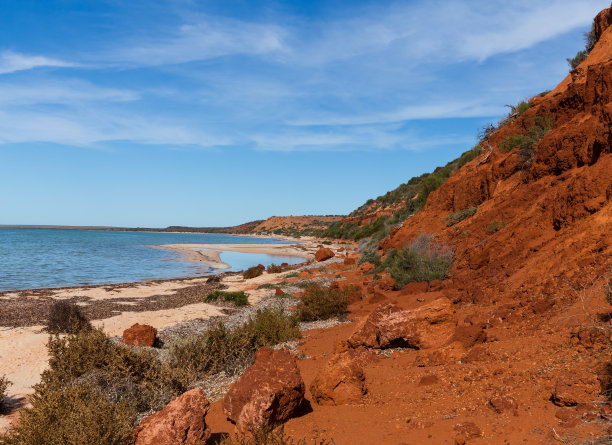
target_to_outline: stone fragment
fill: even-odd
[[[348,351],[336,354],[330,359],[325,367],[317,374],[310,387],[310,391],[316,403],[320,405],[340,405],[358,402],[367,391],[364,372],[362,367],[359,363],[356,350],[348,350]]]
[[[600,382],[595,374],[581,370],[562,371],[558,377],[553,391],[552,398],[553,402],[559,406],[574,406],[580,403],[587,403],[595,401],[601,390]]]
[[[124,330],[122,339],[123,343],[128,345],[135,346],[145,346],[152,347],[155,342],[157,330],[151,326],[147,325],[141,325],[137,323],[125,330]]]
[[[315,260],[318,262],[324,261],[331,258],[335,256],[335,255],[332,250],[328,248],[322,247],[315,253]]]

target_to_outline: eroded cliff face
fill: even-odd
[[[422,232],[435,233],[455,249],[456,261],[452,277],[445,286],[458,294],[457,298],[476,300],[490,300],[523,295],[551,297],[564,284],[584,282],[607,272],[612,252],[612,152],[612,15],[608,9],[601,12],[595,20],[595,30],[598,40],[588,57],[551,92],[531,100],[532,106],[513,121],[491,135],[481,155],[458,171],[437,190],[431,194],[424,209],[393,232],[379,244],[382,252],[401,247]],[[527,133],[538,119],[551,121],[552,127],[534,147],[533,153],[524,154],[518,148],[507,153],[500,148],[508,137]],[[444,220],[448,215],[472,207],[478,207],[474,215],[451,227],[447,227]],[[491,290],[482,296],[483,286]]]

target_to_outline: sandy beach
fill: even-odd
[[[202,302],[211,289],[220,288],[230,291],[244,290],[249,296],[249,303],[253,305],[273,295],[274,290],[257,288],[264,283],[277,282],[284,273],[276,274],[267,273],[246,281],[239,272],[225,272],[220,275],[220,282],[207,283],[209,277],[188,278],[113,285],[86,286],[57,289],[39,289],[0,293],[0,348],[2,360],[0,360],[0,375],[4,375],[13,383],[8,392],[14,406],[21,403],[33,392],[32,386],[39,381],[40,375],[47,365],[48,358],[46,348],[48,335],[43,329],[45,316],[52,301],[61,300],[75,302],[87,313],[95,326],[102,326],[110,336],[121,336],[123,331],[135,323],[152,325],[158,329],[163,329],[192,320],[226,315],[222,307]],[[213,262],[223,250],[249,253],[260,253],[285,256],[296,256],[311,260],[319,245],[315,242],[290,244],[257,244],[251,245],[235,244],[171,245],[158,247],[175,250],[191,256],[193,261]],[[0,416],[0,433],[11,423],[11,416]]]

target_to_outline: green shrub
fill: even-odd
[[[265,283],[260,285],[256,288],[259,290],[260,289],[273,289],[277,287],[278,287],[278,285],[273,283]]]
[[[452,252],[445,246],[435,241],[432,235],[426,234],[420,234],[418,237],[399,251],[395,249],[391,249],[386,256],[378,271],[388,270],[395,283],[395,288],[400,289],[407,284],[411,282],[415,282],[441,280],[448,276],[453,260]]]
[[[259,276],[263,274],[263,270],[262,268],[258,266],[253,266],[255,267],[248,268],[245,272],[244,270],[243,277],[245,279],[251,279]]]
[[[293,272],[281,277],[284,279],[296,278],[299,277],[299,273],[297,272]]]
[[[505,223],[495,222],[491,223],[486,226],[487,231],[491,233],[494,233],[498,231],[506,225]]]
[[[211,375],[224,371],[230,375],[234,375],[242,371],[251,364],[255,353],[262,346],[270,346],[296,338],[299,334],[299,329],[296,318],[286,315],[282,307],[270,307],[261,309],[242,326],[229,330],[221,323],[209,328],[204,334],[178,340],[170,345],[169,358],[170,365],[175,368],[179,368],[187,381],[191,384]]]
[[[307,288],[297,307],[297,316],[300,321],[312,321],[328,319],[333,317],[342,315],[346,312],[348,305],[348,295],[351,291],[350,288],[334,288],[324,287],[317,284],[313,284]]]
[[[248,294],[242,291],[236,292],[226,292],[217,290],[212,292],[208,294],[204,301],[204,302],[209,303],[221,299],[226,302],[233,302],[237,306],[241,306],[248,305]]]
[[[133,427],[134,413],[127,402],[115,403],[110,402],[102,395],[85,385],[75,384],[59,389],[51,389],[36,393],[31,400],[31,407],[21,411],[20,420],[7,436],[0,438],[0,443],[8,445],[29,445],[33,444],[58,445],[103,444],[119,444],[130,443],[130,437]]]
[[[309,287],[310,286],[317,284],[316,281],[308,280],[304,280],[306,281],[303,281],[292,283],[292,285],[301,289],[305,289]]]
[[[531,126],[527,130],[527,131],[517,135],[511,135],[499,144],[499,148],[504,151],[509,152],[518,148],[520,154],[525,160],[525,166],[529,166],[534,155],[536,146],[546,133],[552,129],[553,123],[553,119],[549,116],[544,117],[539,115],[530,119]]]
[[[1,376],[0,379],[0,412],[2,412],[3,405],[4,399],[8,396],[7,391],[8,387],[12,384],[6,377],[7,376]]]
[[[375,248],[371,248],[364,250],[357,262],[358,266],[368,262],[376,266],[380,265],[381,261],[380,256]]]
[[[263,346],[271,346],[295,339],[299,336],[299,324],[296,316],[290,316],[286,315],[282,304],[274,307],[268,307],[258,310],[254,317],[249,320],[246,325],[246,329],[253,332],[255,336],[255,342],[258,347]]]
[[[47,324],[47,331],[51,333],[74,333],[86,328],[91,328],[90,323],[81,312],[80,308],[75,304],[63,301],[57,301],[52,304],[50,308]]]
[[[448,215],[448,217],[444,220],[447,222],[447,226],[450,227],[467,218],[475,214],[477,210],[474,206],[470,208],[466,208],[456,213],[452,213]]]
[[[513,135],[509,136],[501,142],[500,141],[499,147],[505,152],[509,152],[517,148],[523,150],[531,148],[534,142],[532,138],[528,136],[523,134]]]

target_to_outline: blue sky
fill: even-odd
[[[568,74],[566,59],[584,47],[583,35],[597,12],[609,5],[609,0],[489,1],[322,1],[70,0],[2,0],[0,12],[0,224],[58,224],[140,226],[190,225],[195,226],[231,225],[275,215],[342,214],[416,176],[444,164],[475,144],[478,129],[506,113],[504,106],[552,88]]]

